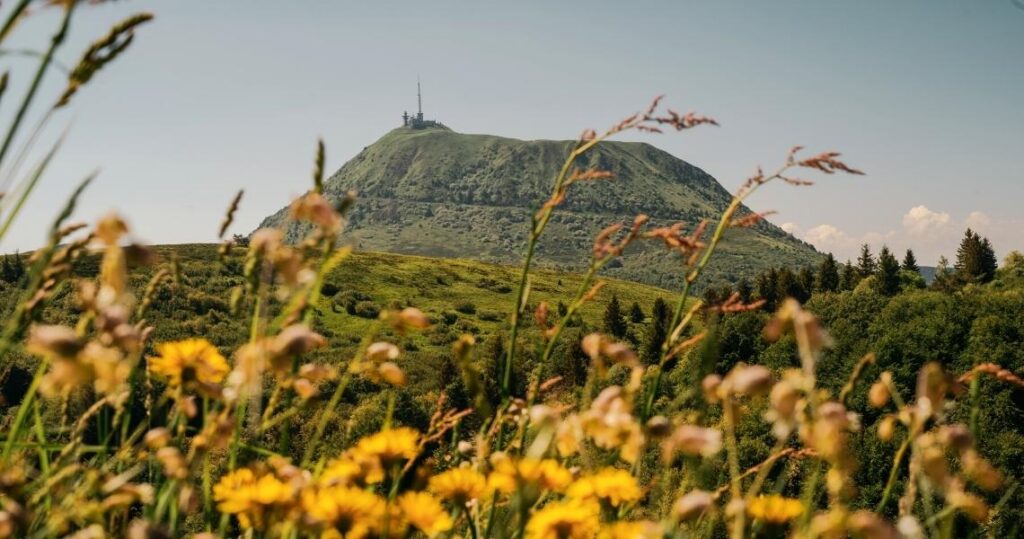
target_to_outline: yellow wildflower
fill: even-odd
[[[572,474],[554,459],[543,459],[525,458],[517,462],[504,458],[497,461],[488,481],[490,487],[505,493],[511,493],[521,486],[528,486],[550,491],[563,492],[572,481]]]
[[[457,468],[448,470],[429,479],[429,490],[442,497],[453,501],[459,506],[464,505],[467,501],[479,499],[485,495],[488,489],[486,478],[480,473],[470,468]]]
[[[378,530],[384,516],[386,504],[384,499],[375,494],[359,488],[342,486],[307,489],[302,496],[302,507],[308,519],[331,533],[324,534],[348,538],[364,537]]]
[[[358,484],[362,483],[363,475],[363,469],[359,464],[343,456],[329,462],[323,472],[320,479],[323,484],[334,486],[335,485],[346,486],[354,483]]]
[[[600,528],[600,508],[595,502],[576,499],[570,499],[565,501],[550,503],[534,513],[527,524],[525,536],[529,539],[589,539],[596,536]]]
[[[419,453],[419,434],[416,430],[405,427],[394,429],[387,429],[359,440],[352,452],[364,457],[371,457],[377,459],[386,467],[393,464],[400,463],[415,458]]]
[[[286,507],[294,497],[293,489],[272,474],[268,474],[258,477],[251,469],[243,468],[226,475],[214,487],[214,498],[218,503],[218,509],[223,513],[236,515],[244,528],[262,528],[264,521],[264,514],[275,506]]]
[[[433,537],[451,529],[454,523],[450,516],[444,509],[439,500],[427,493],[421,492],[408,492],[399,497],[397,501],[398,508],[401,512],[401,517],[414,527],[429,537]]]
[[[643,494],[635,478],[628,471],[608,467],[574,481],[567,491],[567,495],[573,498],[589,499],[596,498],[606,502],[615,507],[619,506],[624,503],[634,502],[640,499]]]
[[[637,521],[633,522],[621,521],[608,526],[603,527],[598,537],[600,539],[659,539],[663,537],[663,531],[659,525],[650,521]]]
[[[149,369],[153,373],[167,378],[171,386],[177,387],[189,382],[196,381],[205,384],[217,384],[224,380],[230,370],[227,361],[210,342],[205,339],[185,339],[187,340],[162,343],[156,346],[159,356],[149,358]]]
[[[385,473],[394,467],[414,458],[420,453],[419,439],[420,435],[415,429],[403,427],[395,429],[387,429],[359,440],[353,448],[346,452],[345,457],[361,466],[364,479],[366,483],[375,483],[383,481]]]
[[[801,516],[804,512],[804,507],[799,500],[775,495],[762,495],[754,498],[747,504],[746,511],[751,518],[774,524],[782,524]]]

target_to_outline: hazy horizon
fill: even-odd
[[[714,116],[723,126],[655,136],[632,135],[623,139],[649,142],[709,172],[731,191],[759,165],[773,167],[795,143],[814,151],[834,149],[869,175],[862,178],[827,178],[811,188],[771,187],[750,201],[753,209],[778,211],[771,219],[801,238],[846,260],[862,243],[916,251],[921,265],[933,265],[941,253],[951,258],[966,225],[991,238],[999,255],[1024,248],[1024,220],[1016,206],[1024,194],[1024,166],[1013,152],[1024,143],[1024,73],[1018,67],[1024,43],[1024,11],[1011,1],[867,3],[790,1],[777,4],[649,2],[638,8],[609,5],[580,16],[573,3],[506,5],[312,2],[300,8],[267,2],[229,5],[186,0],[168,4],[140,0],[84,8],[61,63],[73,64],[82,49],[119,18],[139,10],[154,10],[157,20],[141,29],[125,56],[101,71],[77,99],[72,113],[58,115],[38,146],[43,150],[69,125],[69,136],[58,157],[0,250],[31,250],[44,240],[42,232],[74,185],[95,168],[102,170],[76,216],[89,221],[116,207],[122,210],[140,239],[152,243],[213,242],[224,209],[239,187],[246,190],[234,232],[246,232],[308,187],[316,138],[325,138],[329,173],[401,122],[401,112],[416,110],[416,75],[423,81],[424,113],[458,131],[530,139],[575,137],[584,127],[604,128],[664,92],[668,106]],[[38,47],[47,40],[55,13],[40,12],[14,35],[17,47]],[[44,83],[51,89],[63,83],[61,74],[52,70]]]

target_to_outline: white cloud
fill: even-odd
[[[950,214],[943,212],[935,212],[923,205],[919,205],[910,209],[903,217],[902,222],[904,227],[908,233],[919,236],[928,235],[940,232],[949,225],[951,218]]]
[[[791,222],[787,222],[780,225],[781,229],[786,232],[797,237],[802,236],[803,230],[798,224]]]
[[[810,228],[805,235],[805,240],[820,248],[831,245],[835,245],[846,242],[850,239],[848,235],[834,226],[829,224],[823,224]]]
[[[972,211],[965,220],[965,226],[982,233],[987,232],[990,230],[992,223],[992,219],[986,214],[980,211]]]
[[[961,239],[964,229],[968,227],[990,238],[1000,256],[1014,249],[1021,249],[1019,230],[1024,229],[1024,219],[993,218],[981,211],[972,211],[964,218],[955,218],[948,213],[933,210],[924,205],[918,205],[909,209],[902,217],[902,226],[886,231],[849,232],[831,224],[824,223],[805,229],[797,223],[790,222],[780,225],[783,229],[815,246],[820,251],[831,252],[841,260],[857,258],[861,244],[868,244],[875,253],[885,244],[894,252],[901,253],[908,248],[912,248],[921,264],[932,264],[941,255],[952,258]]]

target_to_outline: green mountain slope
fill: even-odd
[[[433,256],[469,258],[500,263],[519,263],[532,213],[549,196],[550,186],[572,143],[568,141],[525,141],[486,135],[461,134],[445,129],[395,129],[357,155],[326,181],[325,194],[336,199],[352,189],[359,197],[345,235],[361,249]],[[604,142],[578,165],[613,171],[615,178],[573,186],[566,201],[555,214],[538,252],[541,264],[575,270],[587,262],[595,233],[613,222],[628,222],[639,213],[650,215],[654,227],[682,221],[692,226],[704,218],[715,219],[732,197],[716,180],[701,170],[647,143]],[[816,250],[769,223],[762,223],[750,230],[731,230],[708,274],[710,282],[732,281],[755,274],[768,266],[808,264],[817,260]],[[607,269],[608,275],[664,287],[676,287],[681,279],[680,260],[653,243],[634,247],[619,265]],[[265,220],[261,226],[281,226],[287,211],[283,209]],[[288,237],[296,239],[303,232],[291,223]]]

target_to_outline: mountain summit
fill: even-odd
[[[349,191],[357,192],[357,201],[344,235],[361,249],[510,263],[520,263],[529,228],[530,216],[548,197],[553,179],[574,142],[545,140],[527,141],[487,135],[461,134],[440,126],[417,129],[405,127],[393,130],[358,154],[325,182],[325,195],[335,201]],[[653,227],[681,221],[692,227],[703,219],[715,219],[731,201],[731,194],[706,172],[647,143],[603,142],[576,164],[613,172],[615,178],[572,186],[565,202],[556,210],[538,250],[539,263],[566,269],[581,269],[588,263],[594,234],[615,221],[628,223],[640,212],[649,216]],[[798,266],[814,262],[820,256],[812,247],[765,221],[749,229],[730,229],[708,271],[706,283],[733,281],[752,276],[770,266]],[[639,242],[605,272],[609,275],[664,287],[677,287],[683,277],[682,262],[654,242]],[[285,223],[286,208],[265,219],[261,226],[272,227]],[[287,232],[289,239],[298,239],[303,231],[293,222]]]

